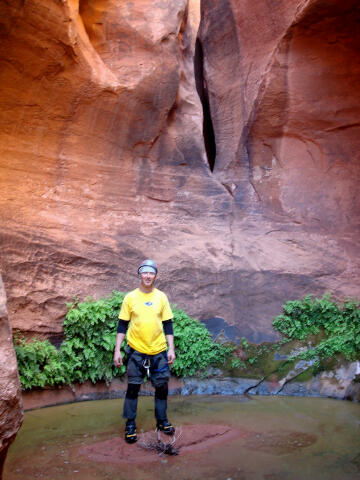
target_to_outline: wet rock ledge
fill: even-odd
[[[192,377],[180,379],[172,377],[169,384],[169,395],[271,395],[294,396],[304,396],[343,399],[360,402],[360,383],[357,379],[360,368],[360,362],[352,362],[348,366],[333,372],[323,372],[310,380],[302,382],[294,379],[275,381],[270,378],[262,380],[247,378],[240,378],[227,376],[219,369],[209,370],[206,378],[196,378]],[[23,392],[23,399],[24,409],[27,410],[67,403],[94,400],[123,398],[125,395],[127,384],[125,379],[115,379],[108,385],[102,382],[95,384],[88,382],[60,388],[38,389]],[[140,392],[142,396],[153,395],[153,390],[150,384],[144,384]]]

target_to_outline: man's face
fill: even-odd
[[[152,286],[155,280],[156,276],[156,274],[152,272],[145,272],[140,274],[141,282],[144,286],[148,288]]]

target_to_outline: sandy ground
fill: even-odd
[[[153,431],[138,434],[138,442],[131,445],[127,444],[122,437],[116,437],[103,441],[80,447],[76,453],[85,456],[92,461],[121,464],[122,463],[141,463],[154,461],[159,458],[158,453],[154,450],[146,450],[142,444],[157,440],[156,433]],[[177,430],[174,446],[178,449],[180,455],[192,452],[202,451],[230,441],[236,438],[248,436],[248,432],[246,432],[226,426],[218,425],[186,425]],[[161,440],[165,443],[170,443],[173,437],[162,435]]]

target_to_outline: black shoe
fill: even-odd
[[[130,444],[135,443],[137,440],[136,425],[134,420],[130,421],[128,421],[126,422],[125,431],[125,441]]]
[[[163,420],[158,420],[157,423],[157,429],[167,435],[172,435],[175,433],[175,429],[167,419]]]

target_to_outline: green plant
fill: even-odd
[[[309,359],[325,359],[340,354],[347,360],[354,360],[360,358],[360,312],[359,303],[353,300],[350,300],[343,303],[338,302],[329,295],[326,295],[319,299],[312,296],[307,296],[301,300],[289,301],[283,307],[283,314],[275,318],[273,323],[273,327],[291,340],[297,339],[303,341],[314,335],[320,334],[321,339],[318,344],[308,348],[306,351],[296,355],[296,358]]]
[[[232,358],[231,363],[230,365],[232,369],[245,369],[246,367],[246,365],[244,361],[243,361],[239,358],[235,356],[236,357]]]
[[[174,330],[174,338],[176,353],[176,359],[171,369],[173,374],[180,376],[190,376],[203,370],[210,365],[216,365],[223,364],[228,356],[234,351],[234,346],[220,344],[213,341],[210,334],[204,325],[197,320],[190,317],[182,310],[173,307],[174,319],[173,318]]]
[[[113,365],[113,354],[115,345],[118,316],[124,296],[124,293],[114,292],[110,296],[99,300],[87,299],[83,302],[76,302],[68,305],[69,309],[64,322],[64,331],[65,339],[61,346],[60,351],[61,358],[69,367],[71,371],[71,381],[83,382],[90,379],[93,383],[103,380],[109,383],[115,376],[122,375],[125,370],[124,366],[118,368]]]
[[[20,381],[23,389],[27,389],[39,387],[51,386],[64,383],[68,383],[70,379],[69,370],[63,363],[61,358],[57,350],[48,340],[42,341],[37,339],[27,342],[23,339],[16,337],[14,345],[15,351],[17,358]]]
[[[241,342],[240,340],[240,345],[245,349],[243,350],[248,350],[249,348],[249,342],[245,339],[247,338],[242,337]]]
[[[68,384],[90,380],[94,383],[102,380],[108,383],[116,376],[122,375],[125,371],[125,367],[117,368],[113,365],[113,354],[115,343],[119,311],[125,294],[114,291],[110,296],[99,300],[87,299],[82,303],[76,298],[73,303],[67,305],[69,309],[64,322],[64,341],[58,351],[48,340],[43,341],[35,339],[29,342],[15,337],[14,341],[22,387],[25,389],[63,384]],[[172,367],[172,373],[179,376],[192,375],[203,370],[209,365],[223,363],[231,354],[235,347],[213,342],[209,333],[203,324],[196,320],[189,317],[186,313],[179,309],[173,307],[174,319],[174,338],[177,358]]]

